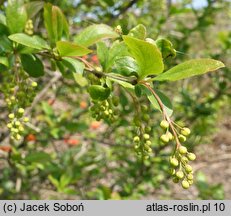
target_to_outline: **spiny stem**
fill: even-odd
[[[176,149],[180,147],[181,144],[180,143],[178,138],[177,133],[175,129],[172,121],[168,115],[163,104],[161,100],[157,94],[154,90],[154,89],[151,88],[150,84],[143,81],[139,82],[151,91],[150,92],[153,94],[153,95],[157,101],[162,111],[164,118],[165,119],[168,121],[170,128],[175,138],[176,142]]]

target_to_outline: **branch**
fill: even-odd
[[[168,122],[171,130],[175,138],[176,142],[176,148],[179,148],[181,144],[180,143],[178,138],[177,133],[173,125],[172,121],[168,115],[163,104],[161,100],[154,90],[154,89],[151,88],[150,84],[149,84],[145,82],[139,82],[143,85],[150,90],[153,95],[157,101],[162,111],[164,117]]]

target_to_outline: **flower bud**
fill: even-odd
[[[180,179],[181,179],[185,176],[184,175],[183,171],[180,170],[176,172],[176,176]]]
[[[21,125],[20,121],[16,121],[15,124],[15,126],[20,126]]]
[[[178,160],[175,158],[170,158],[170,163],[172,166],[177,167],[179,164]]]
[[[10,130],[12,128],[12,124],[10,123],[8,123],[7,126]]]
[[[179,178],[175,177],[171,180],[175,183],[178,183],[179,182]]]
[[[148,134],[144,134],[143,136],[145,140],[148,140],[150,137],[150,135]]]
[[[10,113],[8,116],[10,119],[14,119],[15,117],[14,113]]]
[[[166,134],[168,137],[170,141],[174,139],[174,137],[171,132],[167,131],[169,132],[166,132]]]
[[[169,137],[165,134],[163,134],[160,138],[161,141],[165,143],[168,143],[169,141]]]
[[[190,129],[185,127],[183,129],[182,127],[181,133],[182,135],[187,136],[191,133]]]
[[[21,135],[20,134],[16,134],[15,138],[16,140],[20,140],[21,139]]]
[[[188,181],[189,180],[193,180],[193,174],[189,173],[187,176]]]
[[[24,109],[23,108],[19,108],[18,111],[19,114],[23,114],[24,113]]]
[[[186,165],[185,168],[186,172],[188,173],[192,172],[192,166],[190,165]]]
[[[182,182],[182,186],[184,189],[188,189],[189,187],[190,186],[188,181],[184,180]]]
[[[182,135],[179,135],[178,138],[181,142],[185,142],[186,141],[186,137]]]
[[[136,135],[133,139],[133,141],[138,143],[140,140],[141,139],[137,136]]]
[[[35,86],[36,88],[38,84],[37,83],[37,82],[33,82],[32,81],[31,86],[35,88]]]
[[[23,121],[26,123],[29,122],[29,118],[28,117],[24,117]]]
[[[150,140],[147,140],[145,143],[149,146],[152,144]]]
[[[178,150],[180,154],[186,154],[187,152],[187,148],[183,146],[180,146],[179,150]]]
[[[187,158],[191,161],[195,160],[196,159],[196,155],[193,153],[188,153],[187,156]]]
[[[169,122],[165,120],[162,120],[160,124],[160,125],[163,129],[167,129],[169,126]]]

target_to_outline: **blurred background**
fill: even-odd
[[[231,83],[231,2],[227,0],[133,0],[129,1],[109,0],[53,0],[47,1],[60,7],[68,19],[73,37],[85,27],[95,23],[104,23],[114,27],[121,25],[124,35],[138,24],[143,24],[147,27],[148,37],[155,39],[162,37],[169,39],[177,51],[176,59],[166,59],[167,68],[193,58],[212,58],[225,62],[226,68],[205,75],[171,83],[158,83],[158,87],[170,97],[174,106],[174,117],[177,122],[185,122],[192,132],[186,146],[197,155],[197,160],[192,164],[195,171],[195,183],[190,189],[186,190],[173,183],[168,172],[169,168],[168,157],[170,153],[169,146],[162,146],[159,140],[160,131],[159,124],[161,117],[157,111],[150,110],[154,155],[149,161],[141,162],[137,159],[132,143],[133,129],[131,122],[134,113],[131,105],[129,96],[124,92],[120,91],[120,120],[112,125],[95,121],[88,111],[91,105],[90,99],[86,91],[86,86],[77,83],[71,79],[61,78],[57,72],[48,71],[45,77],[38,80],[39,88],[36,98],[30,111],[32,128],[26,131],[24,140],[20,144],[8,146],[5,126],[6,108],[2,101],[0,108],[0,199],[7,199],[231,199],[231,111],[230,107]],[[42,12],[32,20],[36,31],[40,34],[42,26]],[[87,58],[94,64],[98,64],[97,56],[93,55]],[[2,10],[6,1],[0,1]]]

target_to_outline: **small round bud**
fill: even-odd
[[[183,146],[180,146],[179,150],[178,150],[180,154],[186,154],[187,152],[187,148]]]
[[[183,180],[181,184],[183,185],[181,186],[185,189],[188,189],[189,187],[190,186],[188,181],[184,180]]]
[[[19,108],[18,111],[19,114],[23,114],[24,113],[24,109],[23,108]]]
[[[144,134],[143,137],[145,140],[149,140],[150,139],[150,135],[148,134]]]
[[[161,141],[165,143],[169,142],[169,137],[165,134],[163,134],[160,138]]]
[[[189,162],[187,161],[189,161],[187,157],[184,156],[181,158],[182,162],[187,163]]]
[[[190,165],[186,165],[185,168],[186,172],[188,173],[192,172],[192,166]]]
[[[169,132],[166,132],[166,134],[168,137],[170,141],[174,139],[174,137],[171,132],[167,131]]]
[[[137,136],[136,135],[133,139],[134,142],[138,143],[140,140],[141,139]]]
[[[10,100],[13,101],[17,100],[16,99],[15,96],[11,96]]]
[[[160,125],[163,129],[167,129],[169,126],[169,122],[165,120],[162,120],[160,124]]]
[[[185,136],[188,136],[191,132],[189,128],[184,127],[181,131],[181,134]]]
[[[14,113],[11,113],[8,115],[9,119],[14,119],[15,117]]]
[[[151,133],[151,127],[147,126],[146,128],[145,126],[145,132],[149,133],[150,131]]]
[[[170,169],[169,171],[170,175],[175,175],[176,172],[175,169]]]
[[[15,126],[20,126],[21,125],[20,121],[16,121],[15,124]]]
[[[149,159],[149,157],[150,156],[146,155],[144,157],[145,160]]]
[[[195,160],[196,159],[196,155],[193,153],[188,153],[187,156],[187,158],[191,161]]]
[[[7,126],[10,130],[12,128],[12,124],[10,123],[8,123]]]
[[[37,82],[33,82],[32,81],[31,86],[35,88],[35,86],[36,88],[38,84],[37,83]]]
[[[133,120],[133,121],[136,127],[137,125],[137,127],[141,126],[141,122],[139,118],[136,116]]]
[[[178,160],[175,158],[170,158],[170,163],[172,166],[177,167],[179,164]]]
[[[23,120],[25,123],[29,122],[29,118],[28,117],[24,117]]]
[[[175,183],[178,183],[179,182],[179,178],[175,177],[171,180]]]
[[[185,142],[186,141],[186,137],[182,135],[179,135],[178,138],[181,142]]]
[[[193,174],[189,173],[187,176],[188,181],[189,180],[193,180]]]
[[[20,132],[23,132],[24,131],[24,127],[22,126],[21,126],[18,128]]]
[[[189,185],[192,185],[193,184],[193,180],[188,180]]]
[[[184,175],[183,171],[180,170],[176,172],[176,176],[180,179],[181,179],[185,176]]]
[[[143,114],[142,117],[143,120],[147,122],[149,119],[149,115],[147,114]]]
[[[145,104],[141,105],[141,109],[143,112],[147,112],[148,110],[148,109],[147,105],[143,105]]]
[[[11,132],[18,133],[20,131],[16,128],[11,128]]]
[[[137,149],[139,148],[139,145],[135,145],[134,148]]]
[[[20,134],[16,134],[15,138],[16,140],[20,140],[21,139],[21,135]]]
[[[152,144],[150,140],[147,140],[145,143],[149,146]]]
[[[107,117],[109,115],[109,111],[107,110],[105,110],[104,113]]]

